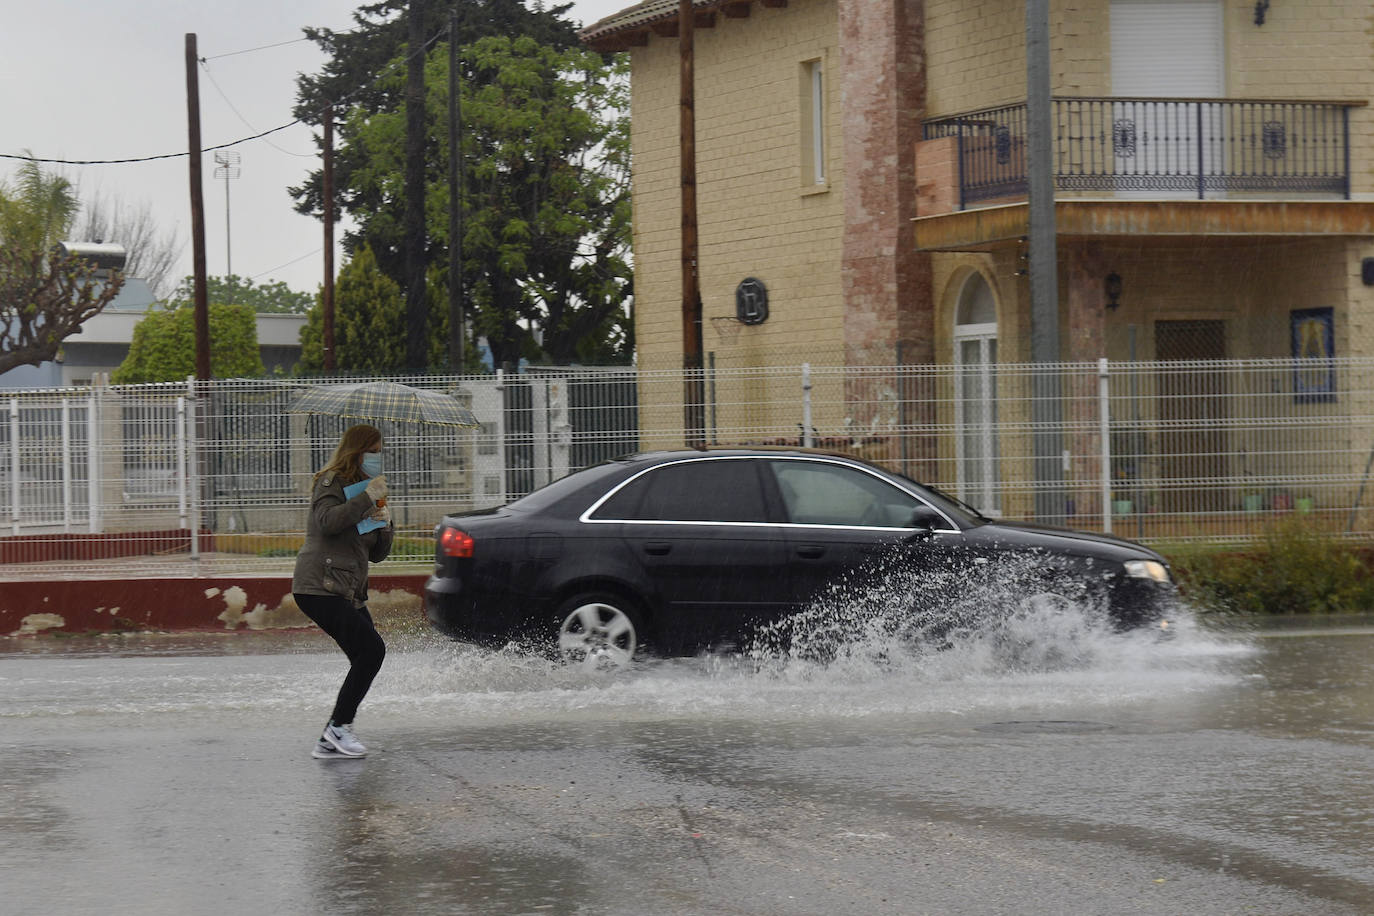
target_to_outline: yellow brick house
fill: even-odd
[[[1030,362],[1030,296],[1026,275],[1026,25],[1024,0],[695,0],[696,156],[704,348],[728,365],[768,365],[779,361],[862,366],[1016,364]],[[1066,362],[1266,359],[1296,356],[1374,356],[1374,47],[1374,7],[1363,0],[1049,0],[1060,359]],[[642,366],[681,365],[678,2],[646,0],[583,30],[588,46],[631,53],[636,335]],[[731,320],[747,279],[767,287],[768,320],[741,326]],[[1154,402],[1153,410],[1216,411],[1227,401],[1207,386]],[[1241,434],[1208,443],[1174,442],[1176,452],[1204,450],[1219,460],[1248,448]],[[985,449],[980,459],[996,463],[1019,448],[1006,442]],[[982,472],[989,481],[1021,473],[998,465]],[[978,477],[967,463],[937,479]]]

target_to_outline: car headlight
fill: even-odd
[[[1152,579],[1157,582],[1166,583],[1170,582],[1170,575],[1164,564],[1153,560],[1131,560],[1124,563],[1125,572],[1128,577]]]

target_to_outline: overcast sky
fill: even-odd
[[[324,60],[314,44],[300,39],[304,25],[346,30],[362,0],[230,0],[221,4],[188,3],[183,0],[47,0],[43,3],[9,4],[0,37],[0,154],[71,160],[139,159],[184,152],[188,141],[185,61],[186,33],[196,34],[198,55],[207,61],[199,70],[202,145],[207,149],[291,123],[297,73],[318,71]],[[281,281],[298,290],[314,293],[323,279],[322,226],[317,220],[296,214],[287,190],[319,165],[309,127],[300,124],[234,147],[240,158],[238,179],[215,180],[213,153],[203,159],[207,271],[216,276],[232,271],[259,284]],[[43,166],[58,170],[79,186],[82,198],[100,195],[130,207],[149,206],[160,225],[175,228],[183,246],[177,278],[192,273],[188,159],[184,156],[132,164]],[[586,25],[634,4],[634,0],[577,0],[572,17]],[[12,180],[19,162],[0,158],[0,178]],[[229,233],[226,246],[226,184]]]

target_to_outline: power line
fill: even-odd
[[[200,58],[202,64],[209,60],[214,60],[222,58],[240,55],[298,43],[304,41],[308,41],[312,39],[302,38],[294,39],[246,49],[208,56]]]
[[[307,37],[303,37],[295,39],[272,43],[255,47],[208,56],[200,58],[202,64],[208,61],[270,49],[313,40]],[[340,31],[328,30],[323,31],[329,31],[332,36],[356,34],[361,29],[351,29]]]
[[[149,162],[183,157],[189,154],[185,151],[150,156],[116,159],[94,160],[73,160],[39,157],[28,155],[0,153],[0,159],[23,161],[44,164],[78,166],[128,164]],[[425,53],[448,29],[443,29],[436,33],[417,50],[385,68],[367,83],[333,104],[346,104],[349,98],[374,85],[389,74],[390,70],[408,62],[413,56]],[[302,123],[301,119],[297,118],[289,123],[236,140],[202,149],[201,154],[231,147],[265,137]],[[200,58],[199,61],[203,67],[207,58]]]
[[[209,58],[200,58],[200,64],[207,78],[233,113],[250,129],[255,129],[253,125],[244,117],[215,79],[206,62]],[[273,148],[286,155],[301,158],[315,158],[317,154],[313,153],[302,154],[287,150],[269,141],[265,141]]]
[[[37,157],[28,155],[6,154],[0,153],[0,159],[7,159],[47,164],[70,165],[104,165],[137,163],[169,159],[187,156],[187,151],[143,157],[106,160],[71,160]],[[201,154],[227,148],[267,136],[302,123],[299,118],[287,124],[264,131],[260,133],[233,141],[201,149]]]
[[[284,268],[291,266],[301,261],[320,253],[324,248],[316,248],[316,249],[275,267],[266,270],[247,278],[254,281],[260,278],[266,276]]]

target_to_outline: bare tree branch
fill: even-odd
[[[127,253],[124,275],[144,279],[159,299],[167,299],[179,278],[171,276],[183,246],[176,226],[162,233],[147,202],[135,208],[116,198],[112,199],[98,193],[83,205],[75,236],[78,240],[104,242],[122,245]]]
[[[95,277],[93,264],[77,255],[45,255],[39,250],[0,246],[0,373],[21,365],[36,365],[54,359],[65,338],[80,333],[82,323],[99,313],[116,297],[124,282],[122,273],[113,273],[108,279]]]

